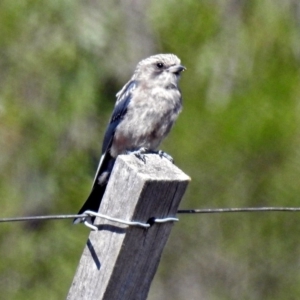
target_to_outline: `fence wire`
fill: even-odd
[[[261,212],[300,212],[300,207],[249,207],[245,208],[212,208],[192,209],[188,209],[178,210],[176,214],[201,214],[224,213],[238,213]],[[16,217],[0,218],[0,223],[9,222],[35,221],[56,220],[82,218],[90,216],[90,214],[76,214],[54,215],[34,216]]]

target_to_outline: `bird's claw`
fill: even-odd
[[[137,158],[141,160],[145,163],[146,163],[146,159],[145,154],[148,153],[148,149],[147,149],[144,147],[141,148],[137,150],[131,151],[127,151],[127,154],[134,154]]]
[[[153,151],[148,149],[144,147],[141,147],[140,149],[132,151],[126,151],[126,154],[134,154],[137,158],[141,160],[145,163],[146,163],[146,159],[145,154],[149,153],[153,154],[157,154],[162,158],[164,157],[172,163],[174,163],[174,159],[168,154],[165,152],[161,150],[157,151]]]
[[[167,159],[172,163],[174,163],[174,159],[168,154],[165,152],[161,150],[160,149],[157,153],[162,159],[163,157]]]

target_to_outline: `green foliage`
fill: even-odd
[[[175,158],[176,164],[193,178],[181,207],[185,208],[263,206],[298,206],[300,167],[299,110],[300,6],[296,0],[236,1],[167,1],[137,2],[133,8],[125,1],[118,6],[113,2],[104,3],[71,1],[4,1],[0,5],[0,197],[2,201],[1,217],[51,214],[76,213],[89,192],[99,154],[104,130],[113,106],[114,95],[128,79],[139,59],[158,52],[172,52],[178,55],[187,69],[181,80],[184,102],[184,110],[171,134],[162,147]],[[298,252],[297,236],[299,228],[296,214],[278,213],[255,213],[251,214],[180,216],[180,222],[175,226],[148,299],[296,299],[299,292]],[[36,222],[0,224],[0,286],[3,299],[60,299],[66,296],[89,231],[81,226],[73,226],[67,221]]]

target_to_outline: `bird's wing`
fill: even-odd
[[[109,150],[111,145],[115,130],[123,118],[126,113],[128,105],[132,97],[132,94],[136,87],[137,83],[134,81],[129,81],[117,95],[117,99],[116,102],[110,121],[106,130],[103,142],[102,150],[102,154],[103,154]]]
[[[137,84],[134,80],[129,81],[117,95],[117,100],[109,123],[105,134],[102,149],[102,154],[93,183],[91,192],[85,203],[83,205],[78,213],[78,214],[82,214],[87,210],[97,211],[101,202],[101,200],[105,191],[106,185],[98,184],[97,180],[101,175],[102,173],[107,171],[110,172],[113,166],[115,158],[110,155],[110,150],[112,143],[115,131],[118,125],[126,113],[128,105],[132,97],[134,89],[136,88]],[[84,221],[83,219],[79,218],[74,218],[74,224]]]
[[[132,94],[135,89],[137,85],[137,81],[131,80],[125,85],[119,93],[116,94],[117,98],[115,106],[109,123],[106,130],[103,142],[102,149],[102,153],[95,176],[93,184],[93,187],[98,177],[102,172],[101,167],[109,154],[115,131],[117,127],[122,120],[127,110],[128,105],[132,97]]]

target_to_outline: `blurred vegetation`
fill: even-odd
[[[193,178],[181,208],[272,206],[299,206],[300,180],[300,116],[299,112],[300,86],[300,4],[298,0],[182,1],[71,1],[1,0],[0,7],[0,180],[1,217],[53,214],[76,213],[88,194],[99,157],[103,133],[115,100],[115,94],[130,77],[136,64],[140,59],[159,52],[177,54],[188,69],[182,76],[181,85],[184,98],[184,110],[171,134],[162,147],[175,158],[176,164]],[[298,235],[300,228],[297,214],[279,213],[220,214],[216,215],[182,215],[172,233],[150,292],[149,299],[296,299],[300,292],[299,252]],[[65,299],[89,231],[83,226],[73,226],[67,221],[47,221],[49,222],[3,223],[0,227],[0,279],[1,299],[12,299]]]

